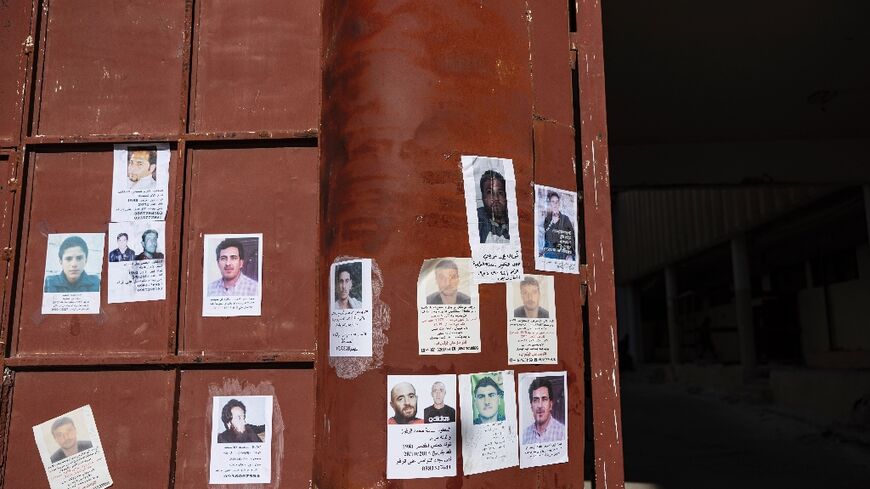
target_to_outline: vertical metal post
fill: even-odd
[[[740,235],[731,239],[731,251],[734,288],[739,339],[741,365],[745,376],[750,376],[755,368],[756,360],[752,306],[750,272],[747,244],[745,235]]]
[[[577,0],[577,35],[580,120],[581,160],[584,198],[585,228],[589,274],[589,344],[595,460],[595,479],[597,488],[624,488],[624,470],[621,433],[621,409],[619,395],[619,382],[613,252],[611,204],[606,117],[601,6],[599,0]]]
[[[868,234],[868,238],[870,238],[870,183],[862,185],[864,200],[865,213],[865,217]]]
[[[672,265],[665,268],[665,283],[669,348],[669,357],[671,366],[675,369],[681,363],[681,333],[677,316],[677,305],[678,287],[676,273]]]

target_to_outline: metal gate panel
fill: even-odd
[[[41,311],[48,233],[106,233],[110,219],[113,159],[112,147],[102,146],[72,152],[30,152],[29,157],[29,202],[25,212],[27,225],[24,231],[20,261],[24,264],[18,289],[19,303],[14,352],[19,356],[42,356],[55,354],[109,356],[114,354],[134,352],[150,352],[160,355],[167,351],[168,326],[175,323],[178,258],[178,240],[170,224],[166,230],[167,301],[107,304],[107,256],[103,253],[100,313],[95,315],[43,315]],[[178,166],[174,150],[170,159],[170,189],[177,180]],[[175,213],[175,200],[170,198],[166,222],[172,223]]]
[[[196,26],[194,30],[194,68],[192,76],[192,129],[196,132],[257,131],[314,131],[318,128],[320,85],[319,63],[320,35],[320,0],[261,0],[241,2],[234,0],[211,0],[196,3]]]
[[[314,445],[314,431],[313,427],[315,412],[314,371],[305,369],[255,369],[251,370],[187,370],[181,372],[180,392],[178,412],[178,442],[176,454],[175,489],[207,487],[208,477],[211,421],[208,416],[212,409],[211,398],[216,395],[273,395],[272,470],[271,483],[256,486],[263,489],[294,488],[310,487]]]
[[[15,378],[4,488],[22,488],[47,487],[44,469],[34,442],[34,436],[31,427],[85,405],[92,406],[95,421],[114,483],[113,487],[129,489],[158,489],[168,487],[172,443],[175,373],[171,371],[104,371],[100,372],[18,372]]]
[[[181,350],[190,353],[257,352],[270,357],[276,352],[297,352],[305,360],[313,360],[316,299],[319,282],[317,275],[317,234],[312,231],[318,228],[319,188],[318,151],[314,148],[284,147],[251,147],[228,149],[196,149],[189,152],[189,201],[186,222],[186,293]],[[262,315],[258,317],[219,318],[202,316],[202,263],[214,256],[203,256],[203,234],[263,233]]]
[[[43,50],[37,112],[33,134],[56,136],[78,136],[96,134],[170,134],[178,131],[180,122],[185,6],[184,0],[144,0],[133,2],[122,0],[45,0],[43,10]]]
[[[27,40],[31,27],[31,18],[33,5],[31,0],[7,0],[0,2],[0,71],[3,75],[0,79],[0,135],[0,147],[13,145],[17,143],[20,130],[27,61],[26,51],[32,50],[32,39],[28,46]]]

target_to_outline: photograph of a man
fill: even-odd
[[[209,283],[207,290],[207,297],[232,296],[257,296],[259,291],[259,283],[245,274],[246,258],[246,251],[241,238],[224,238],[217,246],[215,250],[216,261],[221,277]],[[143,234],[143,242],[145,237]]]
[[[344,263],[335,268],[335,293],[334,310],[351,309],[362,309],[362,304],[361,289],[362,263],[358,262]]]
[[[533,277],[526,275],[520,283],[520,293],[522,301],[522,305],[514,309],[514,318],[549,318],[549,311],[540,306],[541,292],[540,282]]]
[[[481,243],[498,243],[505,244],[510,243],[510,235],[508,213],[508,206],[505,177],[495,170],[486,170],[480,178],[479,183],[483,205],[477,209],[479,237]]]
[[[490,376],[484,376],[473,386],[473,398],[474,408],[476,415],[473,421],[474,425],[491,423],[505,420],[504,409],[504,392],[501,386]]]
[[[554,390],[550,377],[537,377],[531,383],[528,390],[530,406],[534,421],[523,430],[522,445],[554,442],[564,440],[566,432],[564,424],[554,417]],[[563,381],[559,377],[557,381]]]
[[[142,241],[143,251],[134,257],[137,261],[142,260],[164,259],[164,254],[156,251],[158,246],[158,241],[159,235],[157,231],[153,229],[149,229],[142,233]]]
[[[51,426],[51,433],[59,448],[50,456],[51,463],[55,463],[66,458],[93,447],[91,441],[85,440],[78,440],[78,433],[74,421],[69,417],[64,416],[56,420]]]
[[[261,443],[264,441],[266,425],[252,425],[247,423],[247,409],[244,403],[236,399],[231,399],[223,406],[221,414],[221,420],[226,430],[218,434],[217,443]]]
[[[133,261],[136,255],[134,251],[128,247],[128,241],[129,237],[127,233],[121,233],[117,235],[117,248],[113,250],[109,253],[109,262],[114,262]]]
[[[561,198],[559,193],[551,190],[547,194],[547,212],[543,222],[543,232],[544,242],[543,249],[539,251],[545,258],[549,258],[565,260],[575,260],[575,233],[573,224],[567,215],[561,214]]]
[[[390,390],[390,405],[394,411],[394,415],[388,419],[388,425],[399,424],[421,424],[425,421],[417,416],[417,396],[415,387],[410,382],[399,382]]]
[[[69,236],[63,240],[58,249],[57,254],[61,269],[61,273],[46,276],[44,283],[44,293],[100,292],[100,277],[88,274],[86,270],[88,259],[89,249],[87,244],[81,236]]]
[[[438,291],[431,294],[426,297],[426,303],[430,305],[436,305],[471,304],[471,297],[459,291],[460,277],[459,268],[455,261],[449,259],[439,260],[435,267],[434,275]]]
[[[149,190],[157,188],[156,172],[157,168],[157,150],[156,146],[131,146],[127,148],[127,188],[131,190]]]
[[[445,404],[445,398],[447,393],[445,384],[440,381],[436,381],[432,386],[431,393],[433,404],[424,409],[424,423],[446,423],[455,421],[455,408]]]

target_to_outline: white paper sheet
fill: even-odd
[[[508,364],[558,364],[558,348],[554,280],[552,276],[527,274],[521,281],[509,282],[506,286],[508,353]]]
[[[516,198],[516,185],[512,159],[477,156],[461,156],[464,185],[469,241],[473,263],[474,280],[479,283],[495,283],[521,279],[522,274],[522,262]],[[481,180],[485,183],[482,189]],[[507,217],[506,226],[503,220]]]
[[[579,265],[578,208],[577,193],[540,185],[535,185],[535,266],[536,270],[579,274]]]
[[[107,466],[105,455],[90,405],[85,405],[32,428],[35,440],[51,489],[103,489],[111,486],[113,482]]]
[[[166,299],[165,242],[165,221],[133,221],[120,223],[109,223],[108,283],[108,303],[119,303],[161,300]]]
[[[372,357],[372,306],[371,259],[359,259],[332,263],[330,270],[330,356],[341,357]]]
[[[491,372],[459,375],[460,408],[461,418],[463,466],[464,475],[469,475],[491,471],[518,465],[518,452],[516,399],[513,370]]]
[[[72,233],[68,234],[48,234],[41,312],[45,314],[98,314],[100,310],[100,291],[102,283],[102,266],[106,234],[102,233]]]
[[[456,374],[438,375],[388,375],[387,380],[387,479],[410,479],[455,476],[457,455],[456,438]]]
[[[246,234],[204,234],[203,275],[203,317],[213,317],[261,316],[263,272],[263,233],[248,233]],[[239,245],[244,256],[239,256]]]
[[[213,397],[212,414],[211,447],[209,465],[209,484],[254,484],[271,482],[272,422],[273,396],[217,396]]]
[[[568,462],[567,371],[551,372],[520,373],[518,381],[519,387],[520,447],[520,468],[526,468]],[[534,379],[540,379],[533,387]],[[548,384],[550,389],[545,388]]]
[[[111,221],[116,222],[134,221],[138,220],[157,221],[165,220],[169,197],[169,169],[170,153],[168,144],[136,143],[114,145],[113,187]],[[155,165],[145,164],[154,161]]]
[[[419,355],[479,353],[481,348],[478,286],[471,278],[471,259],[450,257],[425,260],[421,268],[417,284],[418,330]]]

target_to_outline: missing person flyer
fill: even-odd
[[[469,475],[497,470],[518,465],[517,443],[517,420],[514,375],[512,370],[498,371],[459,375],[460,409],[461,419],[463,467],[464,474]]]
[[[519,373],[519,414],[521,430],[520,442],[520,468],[527,468],[568,462],[567,429],[567,371]]]
[[[456,374],[438,375],[388,375],[386,399],[387,451],[387,479],[410,479],[455,476],[457,455],[456,446]]]
[[[510,282],[506,284],[506,297],[508,324],[508,364],[558,364],[558,349],[556,319],[554,280],[552,276],[526,274],[521,281]]]
[[[71,234],[49,234],[47,240],[47,250],[44,274],[43,300],[41,310],[43,314],[98,314],[100,310],[100,297],[103,256],[105,244],[105,233],[73,233]]]
[[[203,317],[261,316],[263,268],[263,233],[251,233],[249,234],[204,234],[203,296],[202,313]]]
[[[548,271],[579,274],[578,245],[578,215],[577,193],[545,186],[535,185],[535,269],[542,271]]]
[[[267,484],[271,482],[271,459],[273,396],[214,396],[212,400],[212,413],[211,448],[209,466],[209,484]]]
[[[108,303],[118,303],[161,300],[166,299],[165,242],[165,221],[132,221],[120,223],[109,223],[109,247],[113,248],[108,254]]]
[[[119,222],[139,220],[160,221],[165,220],[168,206],[169,192],[169,169],[170,153],[169,144],[137,143],[135,144],[119,144],[114,146],[113,184],[111,218],[112,222]]]
[[[330,344],[329,355],[335,357],[372,357],[372,302],[371,259],[357,259],[332,263],[330,270]]]
[[[493,283],[519,280],[522,276],[522,263],[516,194],[516,185],[512,160],[501,158],[462,155],[461,160],[463,175],[469,242],[471,249],[474,280],[478,283]]]
[[[35,440],[51,489],[102,489],[112,486],[113,481],[109,472],[105,456],[92,411],[88,404],[79,408],[32,427]]]
[[[479,353],[481,348],[478,287],[471,277],[471,258],[437,258],[423,261],[417,284],[418,336],[419,355]]]

